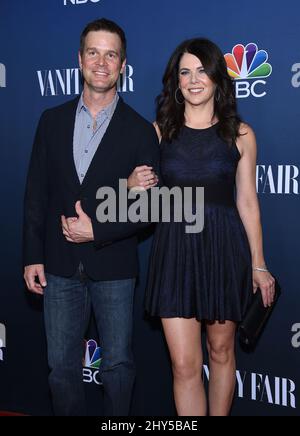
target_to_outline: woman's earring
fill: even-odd
[[[215,93],[215,98],[216,102],[219,102],[220,101],[220,97],[221,97],[219,88],[217,86]]]
[[[181,103],[178,99],[177,92],[180,91],[182,97],[183,97],[181,91],[179,87],[178,87],[175,92],[175,99],[176,103],[180,105],[184,104],[184,97],[182,102]]]

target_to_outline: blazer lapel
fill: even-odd
[[[80,182],[77,173],[74,160],[73,149],[73,140],[75,121],[77,107],[79,98],[77,98],[71,102],[70,101],[70,106],[66,108],[66,113],[64,118],[64,122],[62,128],[63,133],[62,136],[61,150],[62,154],[62,163],[65,175],[67,180],[72,188],[77,191],[80,186]]]

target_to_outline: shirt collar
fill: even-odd
[[[111,118],[117,105],[119,98],[119,96],[117,92],[116,93],[112,102],[98,112],[96,118],[97,118],[104,112],[107,117]],[[77,115],[79,115],[82,111],[83,110],[86,112],[90,113],[88,108],[85,104],[83,98],[83,93],[81,93],[77,108]]]

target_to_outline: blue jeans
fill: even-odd
[[[48,351],[48,361],[50,369],[49,382],[55,415],[64,416],[76,415],[82,416],[86,415],[86,407],[83,378],[84,337],[89,320],[92,306],[97,326],[102,352],[102,359],[99,372],[103,385],[105,398],[106,414],[114,416],[128,416],[131,397],[135,376],[135,367],[131,348],[132,336],[133,301],[134,297],[135,279],[131,279],[111,281],[93,281],[86,276],[81,267],[74,277],[65,278],[47,274],[47,286],[44,293],[44,312]]]

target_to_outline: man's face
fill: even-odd
[[[126,60],[121,61],[121,40],[117,34],[104,31],[91,31],[86,36],[84,49],[82,55],[79,52],[79,62],[85,82],[85,85],[92,91],[100,93],[105,93],[116,87],[119,76],[123,71],[125,67]]]

